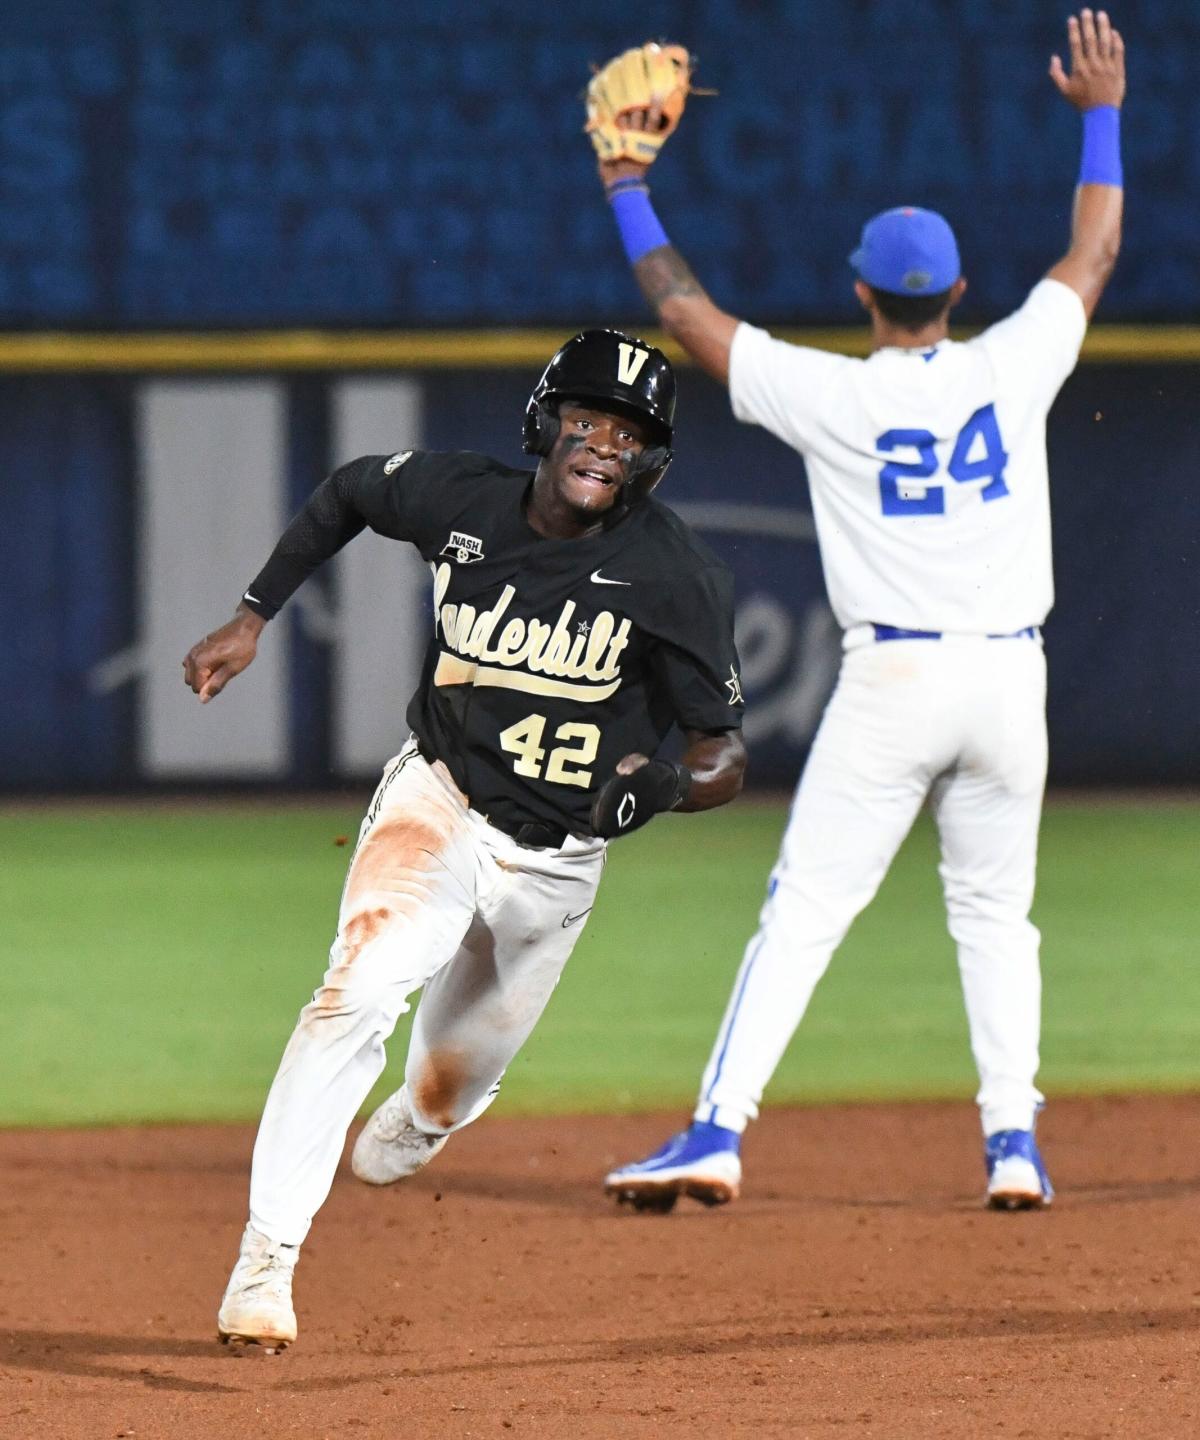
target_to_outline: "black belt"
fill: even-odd
[[[523,822],[507,821],[490,816],[484,816],[488,823],[506,834],[520,845],[533,848],[547,848],[558,849],[562,847],[569,833],[565,828],[541,822]]]
[[[489,816],[484,817],[493,827],[498,829],[522,846],[533,848],[561,848],[570,832],[563,827],[536,821],[522,822]],[[418,752],[427,763],[433,764],[437,758],[419,737],[415,737]]]

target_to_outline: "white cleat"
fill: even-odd
[[[1011,1129],[992,1134],[985,1140],[985,1162],[988,1174],[986,1200],[989,1208],[1005,1211],[1040,1209],[1050,1205],[1055,1194],[1032,1130]]]
[[[408,1177],[422,1169],[441,1151],[449,1137],[445,1135],[430,1135],[416,1128],[408,1099],[406,1086],[402,1086],[376,1109],[357,1138],[352,1153],[351,1164],[354,1175],[367,1184],[386,1185]]]
[[[262,1345],[270,1354],[284,1349],[297,1339],[297,1323],[292,1301],[292,1280],[299,1253],[298,1246],[284,1246],[272,1241],[248,1223],[243,1236],[238,1259],[231,1276],[218,1313],[218,1337],[224,1343]]]
[[[1051,1203],[1052,1194],[1044,1189],[1037,1170],[1030,1161],[1019,1158],[1011,1158],[997,1162],[987,1188],[987,1203],[992,1209],[1013,1210],[1044,1208]]]

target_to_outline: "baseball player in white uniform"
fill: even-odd
[[[965,289],[954,232],[941,216],[908,206],[869,220],[852,256],[856,294],[870,318],[874,349],[866,361],[787,344],[719,309],[701,288],[651,210],[643,162],[601,158],[601,171],[635,275],[668,332],[729,390],[737,419],[765,426],[804,457],[829,598],[844,633],[844,662],[800,782],[757,932],[746,950],[703,1080],[692,1125],[647,1159],[609,1173],[606,1190],[642,1208],[670,1209],[680,1193],[714,1205],[737,1197],[741,1178],[739,1142],[821,976],[855,916],[870,901],[927,796],[940,833],[942,881],[978,1073],[989,1205],[1003,1210],[1047,1206],[1054,1194],[1034,1137],[1040,1021],[1039,933],[1029,921],[1046,762],[1045,667],[1040,631],[1053,599],[1045,422],[1055,396],[1076,362],[1086,327],[1116,261],[1123,213],[1118,117],[1125,90],[1123,42],[1105,14],[1085,10],[1068,21],[1069,70],[1054,56],[1050,79],[1083,116],[1083,154],[1069,249],[1015,313],[965,344],[948,339],[948,316]],[[662,134],[658,95],[620,119],[630,131]]]

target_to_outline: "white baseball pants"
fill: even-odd
[[[528,1036],[549,1000],[593,903],[604,860],[604,842],[568,838],[559,851],[521,846],[469,808],[442,765],[428,765],[411,742],[387,767],[362,826],[343,892],[337,932],[322,985],[302,1011],[268,1096],[253,1155],[249,1215],[255,1227],[277,1243],[299,1245],[328,1194],[351,1122],[385,1066],[385,1045],[414,990],[425,986],[413,1025],[405,1073],[414,1119],[428,1134],[446,1134],[473,1121],[491,1104],[504,1071]]]
[[[972,1049],[981,1081],[978,1098],[984,1132],[1030,1127],[1042,1097],[1035,1087],[1040,1027],[1039,933],[1028,918],[1034,892],[1037,837],[1046,766],[1045,661],[1040,639],[972,636],[875,641],[870,626],[850,630],[841,671],[801,779],[757,931],[745,953],[703,1081],[695,1116],[740,1131],[757,1115],[762,1093],[808,1006],[813,990],[855,916],[869,903],[928,794],[939,830],[948,928],[957,948]]]

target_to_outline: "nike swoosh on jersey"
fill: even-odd
[[[601,577],[599,569],[591,573],[590,578],[593,583],[611,585],[631,586],[632,582],[627,582]]]
[[[592,907],[588,907],[585,911],[573,916],[569,914],[565,917],[562,923],[563,928],[567,928],[581,920],[589,913]]]

